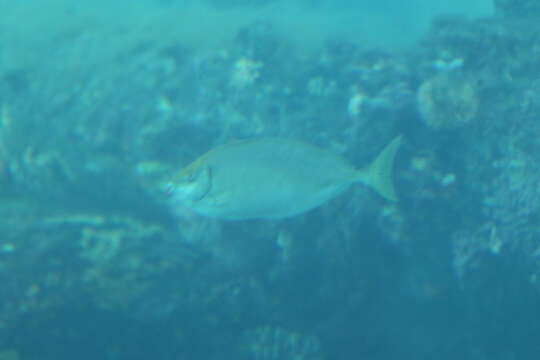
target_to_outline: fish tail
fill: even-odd
[[[402,136],[400,135],[395,138],[385,147],[368,167],[359,171],[358,177],[361,182],[371,187],[372,188],[383,197],[392,201],[397,201],[397,197],[393,183],[393,165],[395,156],[402,142]]]

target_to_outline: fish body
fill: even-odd
[[[397,138],[385,148],[373,163],[365,169],[359,170],[342,158],[326,150],[298,141],[273,138],[234,142],[218,147],[206,153],[166,181],[164,186],[169,195],[173,206],[187,206],[202,215],[232,220],[238,220],[258,218],[277,219],[293,216],[315,208],[346,190],[352,183],[361,182],[371,187],[390,200],[396,200],[391,178],[393,160],[401,139]]]

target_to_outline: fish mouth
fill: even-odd
[[[175,200],[180,200],[186,203],[192,203],[197,202],[202,200],[211,192],[212,188],[211,174],[208,169],[208,177],[207,182],[205,182],[204,186],[200,186],[196,183],[192,183],[179,185],[172,180],[168,180],[162,183],[159,187],[164,196],[168,198],[178,198]]]

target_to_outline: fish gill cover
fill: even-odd
[[[0,0],[0,337],[0,359],[255,359],[260,360],[323,359],[538,359],[538,338],[540,202],[538,157],[540,124],[539,10],[535,0],[453,3],[450,9],[428,1],[378,3],[334,1],[143,1],[131,2],[38,0],[19,2]],[[388,202],[359,186],[308,213],[285,220],[225,222],[196,215],[188,208],[173,212],[158,184],[211,148],[242,139],[272,136],[309,142],[355,164],[368,164],[387,143],[400,133],[404,139],[394,169],[399,202]],[[439,12],[454,13],[432,19]]]

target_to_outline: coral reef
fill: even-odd
[[[305,359],[322,360],[324,359],[321,353],[320,344],[318,340],[314,337],[308,336],[303,336],[299,334],[290,332],[284,329],[278,328],[263,327],[249,331],[245,337],[247,343],[245,352],[247,353],[246,359],[261,360],[301,360]]]
[[[13,350],[0,350],[0,359],[3,360],[19,360],[20,358],[17,351]]]
[[[538,17],[540,14],[540,4],[533,0],[494,0],[495,10],[500,14],[506,17],[512,17],[516,18],[523,17]]]
[[[499,14],[481,20],[449,15],[435,19],[421,42],[405,50],[373,48],[341,36],[323,41],[320,28],[313,41],[290,32],[291,42],[271,23],[270,15],[257,17],[233,10],[253,1],[215,2],[226,11],[194,7],[177,14],[172,2],[165,1],[140,24],[91,18],[61,24],[17,5],[0,15],[3,38],[0,65],[0,346],[6,359],[225,359],[433,359],[527,359],[538,344],[539,325],[531,320],[538,312],[540,280],[540,169],[538,165],[540,122],[540,73],[538,4],[534,1],[494,1]],[[405,141],[396,161],[395,177],[399,201],[389,204],[359,186],[317,210],[286,221],[220,223],[179,209],[172,212],[159,185],[163,179],[214,146],[238,139],[260,136],[290,137],[317,144],[362,166],[399,132]],[[19,26],[17,19],[36,16],[34,25]],[[221,35],[219,42],[201,38],[201,32]],[[80,4],[66,10],[80,20]],[[202,31],[184,32],[198,27],[202,18],[209,20]],[[20,49],[16,38],[33,40]],[[46,23],[54,36],[49,38],[40,25]]]

